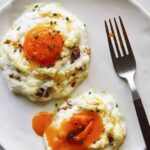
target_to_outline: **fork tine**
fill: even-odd
[[[117,31],[118,36],[120,43],[120,45],[122,49],[123,53],[123,55],[126,55],[125,47],[124,46],[121,36],[117,23],[115,17],[114,20]]]
[[[119,17],[120,22],[122,29],[123,33],[126,43],[128,50],[129,54],[133,54],[131,46],[128,38],[127,33],[124,26],[123,22],[120,16]]]
[[[115,60],[116,57],[115,54],[113,46],[111,40],[108,27],[106,20],[105,22],[105,26],[108,40],[110,51],[111,55],[113,60]]]
[[[116,48],[117,49],[118,57],[121,57],[121,55],[118,44],[117,42],[115,33],[110,19],[109,20],[109,21],[112,33],[113,33],[113,36]]]

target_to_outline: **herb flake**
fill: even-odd
[[[21,26],[20,26],[17,28],[18,32],[21,28]]]

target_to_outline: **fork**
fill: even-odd
[[[118,76],[126,80],[128,83],[130,87],[132,94],[134,104],[136,111],[136,112],[140,126],[147,150],[150,150],[150,128],[148,120],[143,106],[142,102],[135,85],[134,81],[134,77],[136,69],[136,63],[132,50],[123,22],[120,16],[119,15],[119,19],[122,30],[122,34],[123,34],[127,49],[127,51],[125,48],[119,27],[115,18],[114,17],[114,22],[116,29],[116,33],[117,31],[118,38],[116,37],[112,22],[111,21],[109,18],[109,22],[110,28],[108,28],[108,25],[106,21],[105,20],[105,25],[108,41],[109,46],[113,64],[115,70]],[[117,38],[120,41],[118,42],[117,42]],[[119,49],[119,45],[118,43],[120,43],[120,47]]]
[[[0,146],[0,150],[5,150],[4,147],[3,148],[1,144]]]

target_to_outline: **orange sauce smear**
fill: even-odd
[[[99,139],[99,138],[101,134],[104,130],[104,128],[102,120],[99,115],[95,112],[90,111],[86,111],[78,114],[74,114],[70,120],[69,121],[65,120],[62,123],[59,129],[52,126],[51,122],[53,117],[54,116],[48,113],[40,113],[33,118],[33,120],[32,125],[34,130],[37,134],[41,136],[44,134],[45,134],[48,141],[49,146],[52,147],[53,150],[88,150],[88,147],[94,142]]]
[[[63,39],[60,33],[56,32],[57,33],[52,33],[52,30],[50,26],[44,26],[40,25],[42,26],[37,26],[30,30],[27,34],[25,38],[25,39],[24,43],[23,48],[25,55],[28,59],[33,61],[40,65],[45,66],[50,66],[54,65],[56,61],[57,61],[61,58],[60,55],[61,51],[62,53],[63,47]]]

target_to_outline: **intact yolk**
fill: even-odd
[[[44,129],[44,133],[46,136],[49,146],[52,147],[53,150],[88,150],[88,147],[97,140],[98,140],[101,134],[104,130],[104,128],[102,120],[98,114],[96,112],[86,111],[87,112],[82,112],[78,114],[74,114],[72,118],[69,121],[65,120],[62,123],[59,129],[54,127],[51,123],[47,126]],[[44,116],[42,121],[42,119],[38,119],[40,120],[38,121],[45,122]],[[33,121],[33,126],[37,126],[35,125],[34,124],[35,122]],[[38,134],[37,130],[34,131]],[[50,122],[53,120],[49,119]]]
[[[63,39],[59,32],[55,32],[53,33],[51,28],[47,26],[36,26],[28,32],[25,38],[25,39],[24,43],[23,48],[25,55],[28,59],[33,61],[40,65],[45,66],[50,66],[54,65],[56,61],[57,61],[61,58],[60,55],[62,51],[63,47]]]

